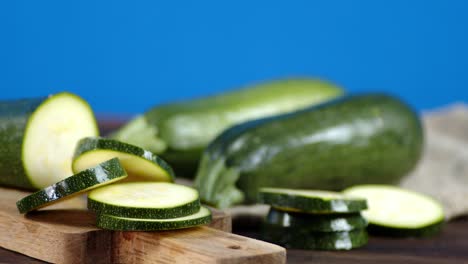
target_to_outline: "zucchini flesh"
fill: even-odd
[[[128,218],[161,219],[175,218],[189,215],[197,212],[200,208],[200,204],[198,192],[194,189],[186,186],[171,183],[159,182],[134,182],[132,183],[121,183],[103,187],[92,191],[88,195],[88,208],[96,213]]]
[[[126,170],[129,176],[126,180],[131,181],[156,181],[173,182],[174,178],[174,174],[172,168],[163,160],[149,151],[136,146],[110,139],[95,137],[88,137],[80,140],[77,145],[73,158],[72,167],[75,173],[94,166],[103,161],[111,158],[118,157],[121,163]]]
[[[204,148],[219,134],[225,129],[235,124],[259,118],[292,111],[335,98],[343,93],[342,89],[323,81],[311,79],[287,79],[262,84],[221,94],[193,100],[162,105],[153,108],[131,121],[111,136],[115,139],[139,146],[160,155],[176,168],[177,174],[182,171],[193,175]]]
[[[351,195],[362,197],[367,199],[369,204],[369,209],[362,212],[363,216],[369,221],[369,231],[381,235],[422,237],[434,235],[440,230],[444,222],[445,217],[442,205],[431,197],[412,191],[393,186],[383,185],[359,185],[346,189],[344,192]]]
[[[84,192],[101,186],[107,184],[109,184],[127,177],[126,172],[121,165],[118,159],[115,158],[104,162],[92,168],[87,169],[45,188],[25,197],[17,202],[17,207],[20,213],[25,213],[53,204],[66,198],[69,198]]]
[[[98,136],[98,130],[94,115],[90,107],[84,100],[73,94],[64,92],[47,97],[5,101],[0,101],[0,142],[2,146],[0,153],[0,185],[28,189],[42,189],[73,174],[71,168],[71,160],[75,146],[79,139],[89,136]]]
[[[357,229],[365,229],[367,226],[367,221],[362,217],[360,213],[340,214],[310,214],[287,212],[271,208],[266,219],[266,223],[272,225],[286,227],[293,229],[306,231],[309,232],[336,232],[349,231]]]
[[[130,218],[120,217],[104,214],[97,214],[96,219],[96,225],[101,228],[110,230],[131,231],[156,231],[165,230],[182,229],[202,225],[210,223],[212,218],[210,210],[205,207],[201,207],[198,211],[193,214],[187,216],[168,219],[146,219]]]
[[[280,245],[286,248],[297,249],[333,250],[348,250],[361,247],[368,243],[368,237],[366,229],[357,229],[349,231],[339,232],[301,232],[295,229],[273,225],[264,224],[262,231],[262,237],[266,241]]]
[[[397,182],[413,168],[420,158],[423,140],[422,126],[419,117],[407,104],[392,96],[377,93],[348,96],[326,103],[290,113],[239,124],[226,130],[210,143],[203,154],[195,181],[195,186],[199,189],[201,198],[206,203],[223,209],[238,203],[252,203],[256,201],[259,188],[268,187],[338,190],[357,184],[393,184]]]
[[[261,203],[265,203],[284,211],[297,212],[320,213],[346,213],[359,212],[362,210],[367,209],[367,204],[365,199],[353,197],[336,192],[317,190],[303,190],[293,189],[271,188],[261,188],[259,194],[259,199]]]

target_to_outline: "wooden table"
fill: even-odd
[[[422,263],[426,264],[437,263],[468,263],[468,217],[463,217],[455,220],[448,223],[439,236],[431,239],[395,239],[371,237],[369,244],[365,248],[344,252],[318,251],[294,250],[287,250],[288,263],[376,263],[380,264],[391,263],[403,263],[407,264],[416,263]],[[35,263],[46,263],[11,251],[0,248],[0,263],[11,263],[26,264]],[[257,238],[258,234],[255,229],[249,228],[245,229],[234,222],[234,232],[238,234]]]

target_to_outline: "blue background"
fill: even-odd
[[[333,81],[351,91],[383,90],[400,95],[419,110],[434,108],[456,101],[468,101],[468,1],[413,1],[342,1],[168,1],[164,3],[155,1],[0,1],[0,99],[43,95],[64,90],[75,92],[86,98],[99,113],[123,113],[132,114],[143,111],[155,104],[210,94],[260,81],[292,76],[317,76]]]

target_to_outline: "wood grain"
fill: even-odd
[[[74,198],[46,209],[30,213],[25,216],[18,213],[15,204],[17,200],[27,195],[27,192],[12,189],[0,188],[0,246],[7,249],[49,262],[58,263],[187,263],[188,259],[192,263],[225,263],[261,263],[265,261],[276,261],[280,263],[285,261],[285,250],[278,246],[225,232],[231,230],[231,223],[229,215],[217,210],[213,210],[213,220],[210,226],[162,232],[115,232],[100,229],[94,226],[95,220],[94,215],[85,209],[85,199],[81,197]]]
[[[50,262],[59,263],[86,263],[90,262],[99,263],[109,263],[111,259],[111,245],[112,233],[108,231],[98,229],[94,225],[94,219],[93,215],[85,210],[79,209],[60,209],[64,205],[56,206],[51,210],[45,210],[36,212],[29,214],[25,217],[17,212],[15,203],[19,198],[24,197],[27,193],[15,190],[0,188],[0,246],[36,258]],[[67,202],[75,203],[77,200]]]
[[[169,231],[165,232],[161,232],[156,236],[148,232],[119,232],[114,237],[114,245],[119,245],[118,247],[114,247],[113,258],[113,263],[222,263],[259,263],[285,263],[286,252],[283,248],[265,242],[220,231],[212,228],[204,227],[197,227],[190,229],[180,230],[176,232]]]

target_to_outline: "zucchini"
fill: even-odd
[[[363,94],[347,96],[318,106],[313,106],[296,112],[248,122],[227,129],[208,146],[203,155],[194,185],[199,189],[201,198],[206,203],[223,208],[242,202],[250,203],[255,201],[260,187],[269,187],[338,190],[357,184],[372,183],[391,184],[396,183],[415,166],[421,155],[423,136],[420,120],[415,112],[401,100],[385,94]]]
[[[194,189],[186,186],[171,183],[159,182],[141,182],[143,183],[134,182],[132,183],[121,183],[103,187],[92,191],[88,195],[88,208],[96,213],[128,218],[140,218],[149,219],[153,218],[162,219],[182,217],[195,213],[200,210],[200,204],[198,192]]]
[[[445,217],[442,205],[437,201],[430,197],[419,193],[393,186],[383,185],[360,185],[346,189],[344,192],[348,194],[366,198],[369,204],[369,209],[362,212],[363,216],[369,221],[369,231],[375,234],[402,237],[427,237],[437,234],[443,225]]]
[[[0,184],[6,186],[32,190],[44,188],[73,174],[71,168],[71,160],[75,146],[79,139],[88,136],[98,136],[98,129],[94,115],[90,107],[84,100],[73,94],[64,92],[47,97],[0,101],[0,143],[2,147],[0,151]]]
[[[259,201],[262,203],[268,204],[275,208],[285,211],[293,212],[322,213],[348,213],[359,212],[362,210],[367,209],[367,204],[365,199],[349,196],[336,192],[316,190],[307,190],[272,188],[260,188],[259,193]]]
[[[87,169],[45,188],[25,197],[17,202],[17,207],[20,213],[25,213],[53,204],[66,198],[69,198],[84,192],[101,186],[107,184],[109,184],[127,177],[126,172],[121,165],[118,159],[115,158],[104,162],[92,168]]]
[[[201,207],[198,211],[193,214],[187,216],[169,219],[146,219],[130,218],[120,217],[104,214],[98,214],[96,218],[96,225],[101,228],[110,230],[131,231],[156,231],[165,230],[182,229],[202,225],[210,223],[212,218],[210,210],[205,207]]]
[[[295,229],[273,225],[264,224],[262,228],[262,238],[269,242],[280,245],[286,248],[297,249],[335,250],[348,250],[361,247],[368,243],[368,237],[366,229],[356,229],[351,231],[337,232],[302,232]]]
[[[94,166],[103,161],[111,158],[118,157],[121,163],[127,172],[129,176],[126,180],[133,181],[155,181],[174,182],[174,174],[172,168],[162,159],[148,151],[135,146],[114,140],[96,137],[88,137],[80,140],[77,145],[74,155],[72,164],[72,168],[75,173]]]
[[[336,232],[349,231],[357,229],[365,229],[367,226],[367,221],[362,217],[360,213],[340,214],[307,214],[282,211],[274,208],[271,208],[266,218],[266,223],[272,225],[307,231],[308,232]]]
[[[343,93],[341,89],[327,82],[309,79],[286,79],[253,86],[221,94],[188,101],[173,103],[157,106],[132,120],[111,136],[115,139],[139,146],[160,155],[174,167],[178,175],[193,177],[195,173],[198,162],[203,150],[207,144],[225,129],[235,124],[250,120],[295,110],[299,109],[337,97]]]

